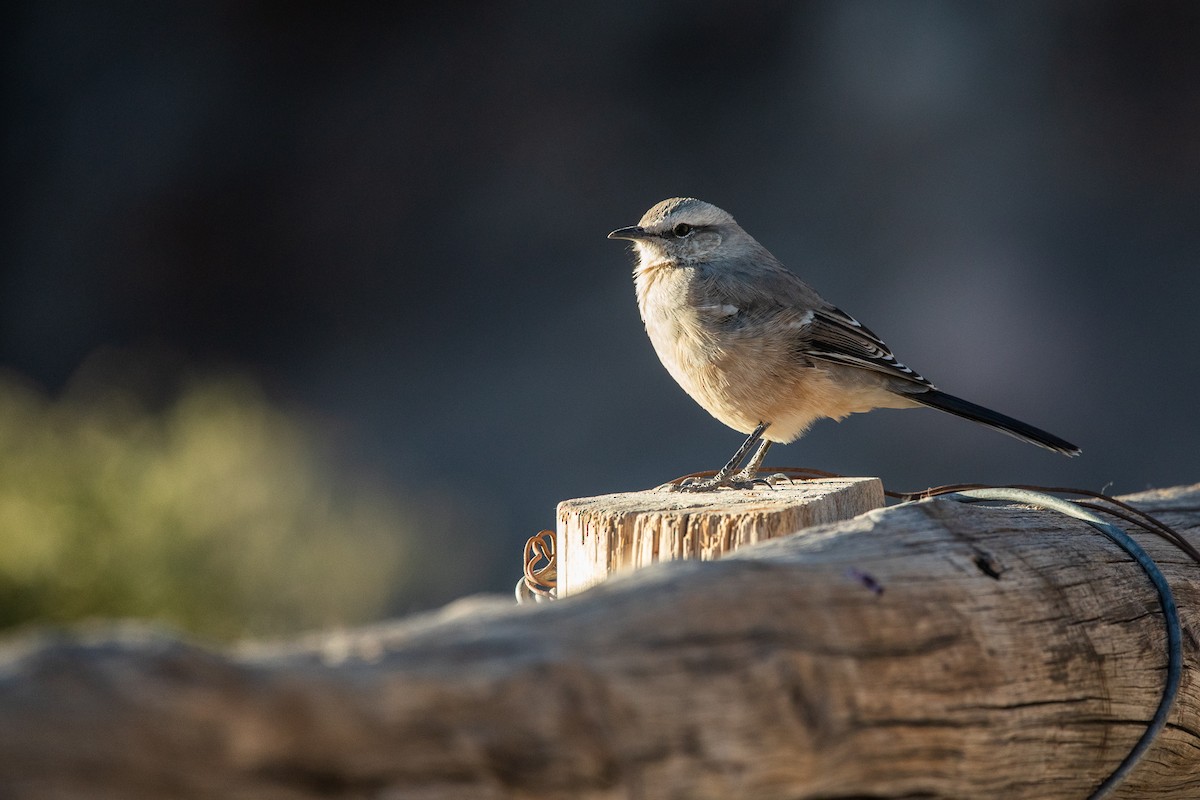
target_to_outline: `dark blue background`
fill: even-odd
[[[603,237],[665,197],[689,193],[724,207],[789,266],[884,337],[901,359],[946,389],[1078,441],[1085,456],[1072,461],[931,411],[887,411],[818,426],[801,442],[773,451],[772,462],[881,476],[894,489],[961,481],[1053,483],[1124,492],[1196,479],[1200,227],[1200,5],[1192,2],[759,2],[615,2],[600,4],[404,3],[385,13],[368,3],[13,3],[3,15],[3,225],[0,242],[0,365],[57,392],[85,361],[100,359],[120,379],[155,383],[177,369],[236,368],[256,376],[277,403],[311,414],[330,434],[348,468],[378,471],[420,515],[415,538],[451,553],[441,596],[411,598],[419,606],[475,590],[511,587],[524,538],[552,524],[559,499],[639,488],[722,463],[741,439],[690,402],[658,364],[636,316],[627,248]]]

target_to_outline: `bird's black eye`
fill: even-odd
[[[678,238],[683,238],[691,234],[693,230],[692,226],[685,223],[677,223],[672,230],[673,234]]]

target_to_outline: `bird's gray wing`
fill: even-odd
[[[875,333],[852,317],[836,307],[827,305],[813,310],[812,320],[803,330],[801,351],[806,357],[868,370],[926,388],[935,388],[931,382],[896,359],[887,346]]]
[[[887,346],[875,333],[852,317],[824,300],[819,294],[763,251],[763,261],[749,262],[742,260],[722,264],[721,268],[705,272],[695,287],[697,292],[691,301],[701,306],[700,297],[711,308],[731,313],[722,320],[726,328],[739,327],[755,335],[788,336],[797,356],[807,360],[818,360],[864,369],[901,382],[894,390],[919,392],[935,388],[931,382],[896,359]]]
[[[813,290],[781,266],[772,264],[770,255],[763,253],[767,263],[756,263],[752,260],[741,259],[708,265],[695,271],[695,278],[689,286],[688,303],[710,322],[719,325],[724,333],[750,337],[787,336],[807,323],[807,309],[826,304]]]

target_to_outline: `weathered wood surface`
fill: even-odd
[[[683,559],[713,560],[744,546],[791,534],[804,527],[848,519],[884,505],[883,487],[878,478],[823,478],[750,490],[697,494],[652,490],[566,500],[557,507],[558,597],[565,597],[591,587],[618,572],[663,561]]]
[[[1140,570],[1107,540],[1079,522],[1025,509],[972,507],[937,501],[885,510],[749,548],[718,561],[661,563],[553,604],[517,607],[498,601],[468,601],[404,622],[226,653],[205,650],[159,634],[99,632],[90,637],[25,636],[0,652],[0,796],[7,798],[402,798],[406,800],[686,798],[1084,798],[1132,747],[1155,708],[1163,680],[1164,637],[1155,595]],[[1154,536],[1136,534],[1170,578],[1182,612],[1187,665],[1179,703],[1162,737],[1116,797],[1200,798],[1200,692],[1197,658],[1200,619],[1200,568]],[[1200,540],[1199,486],[1138,496],[1137,503]]]

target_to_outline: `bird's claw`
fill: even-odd
[[[696,478],[688,478],[677,483],[670,483],[660,487],[670,491],[696,493],[715,491],[724,488],[737,490],[752,489],[762,486],[774,488],[768,478],[748,478],[740,475],[736,475],[722,480],[711,478],[704,479]]]
[[[666,483],[656,488],[657,491],[700,493],[726,488],[740,490],[762,487],[772,489],[781,484],[793,485],[795,480],[783,473],[776,473],[763,477],[750,475],[743,471],[723,479],[719,479],[715,476],[707,478],[690,477]]]

